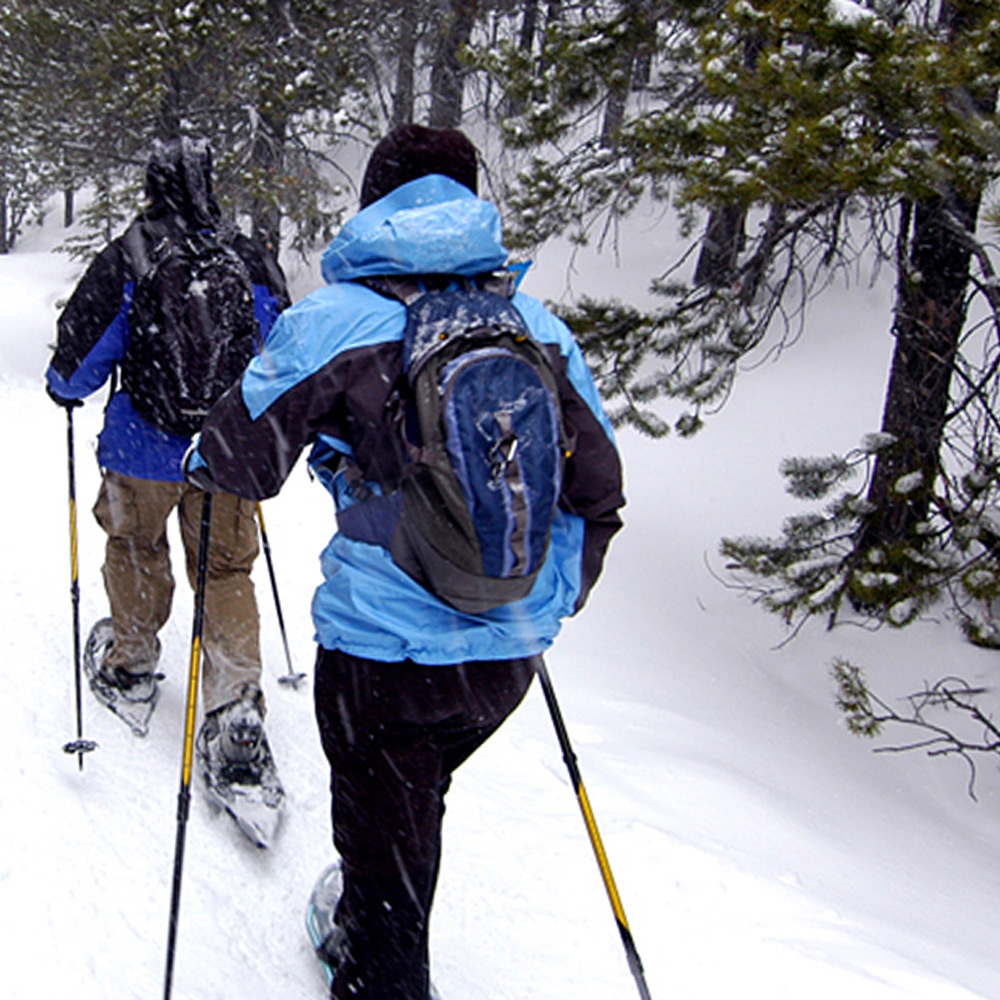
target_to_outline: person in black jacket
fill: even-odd
[[[103,479],[93,513],[108,536],[103,571],[111,618],[95,627],[103,652],[98,681],[114,698],[137,703],[156,703],[160,644],[157,634],[169,618],[174,587],[166,533],[169,514],[177,509],[189,577],[194,586],[202,493],[184,481],[182,461],[191,437],[159,428],[141,415],[123,386],[109,400],[97,449]],[[90,264],[57,321],[57,347],[46,373],[47,392],[59,405],[74,407],[127,366],[132,328],[132,301],[137,281],[147,272],[157,248],[184,234],[209,231],[237,253],[249,274],[260,338],[266,338],[278,314],[290,303],[283,273],[268,253],[238,231],[227,232],[213,194],[211,150],[204,141],[185,138],[156,143],[147,164],[145,188],[148,206],[119,238],[110,243]],[[203,688],[206,717],[198,747],[252,765],[265,747],[258,612],[250,572],[259,548],[254,503],[220,492],[213,506],[206,589]]]

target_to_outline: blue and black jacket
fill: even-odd
[[[45,375],[50,392],[61,399],[84,399],[114,377],[130,346],[129,316],[135,280],[149,267],[149,254],[165,237],[194,227],[215,229],[220,225],[218,208],[206,193],[204,176],[199,186],[191,182],[192,168],[176,155],[152,161],[147,176],[147,191],[152,201],[149,209],[92,261],[57,321],[57,347]],[[98,445],[98,460],[102,468],[138,478],[163,481],[183,481],[182,462],[191,440],[153,427],[135,411],[127,392],[119,390],[110,399]],[[254,289],[255,311],[263,340],[268,336],[280,311],[288,306],[289,298],[283,273],[268,253],[240,233],[224,237],[247,266]],[[198,162],[197,168],[209,173],[208,162]]]
[[[361,211],[344,227],[325,252],[322,263],[326,285],[281,314],[263,353],[252,361],[240,383],[224,395],[209,414],[187,468],[194,481],[252,499],[263,499],[277,493],[302,450],[311,445],[310,465],[333,496],[338,512],[357,500],[357,469],[369,490],[389,490],[399,481],[401,457],[384,416],[386,402],[402,372],[401,348],[406,314],[401,302],[378,293],[359,279],[388,275],[479,275],[504,266],[506,259],[497,209],[449,178],[434,174],[405,184]],[[431,665],[538,655],[554,641],[562,619],[580,609],[599,573],[610,537],[621,527],[622,472],[611,430],[584,359],[568,328],[536,300],[519,292],[511,300],[553,361],[566,422],[576,444],[568,463],[547,559],[529,595],[517,602],[475,615],[459,612],[435,597],[396,565],[387,549],[335,533],[321,557],[324,581],[314,596],[313,615],[319,645],[379,661],[411,661]]]

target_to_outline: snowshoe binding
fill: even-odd
[[[120,668],[106,670],[104,665],[113,640],[113,630],[110,618],[104,618],[95,623],[89,635],[83,652],[82,665],[90,687],[98,701],[124,722],[136,737],[144,737],[148,734],[149,722],[158,701],[159,691],[158,683],[164,675],[150,672],[134,674]]]
[[[207,716],[199,732],[195,745],[198,764],[209,800],[229,813],[245,836],[258,847],[267,849],[273,841],[280,821],[285,795],[263,727],[261,712],[255,699],[247,697],[214,711]]]

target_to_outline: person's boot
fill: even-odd
[[[122,698],[133,703],[149,702],[156,697],[158,680],[158,674],[149,671],[133,672],[119,666],[108,669],[103,663],[98,670],[98,678],[100,682],[117,690]]]
[[[260,692],[254,692],[209,713],[202,724],[195,743],[198,764],[209,798],[230,813],[244,833],[261,848],[269,846],[277,831],[285,795],[264,730]]]
[[[237,781],[242,784],[259,783],[267,747],[259,695],[247,695],[207,714],[196,741],[200,752],[204,756],[207,767],[227,783]]]
[[[135,670],[119,664],[109,666],[108,661],[114,642],[114,633],[111,619],[105,617],[94,624],[83,650],[82,665],[91,689],[98,701],[124,721],[135,735],[142,737],[147,734],[150,719],[158,699],[158,683],[163,676],[155,672],[155,659],[152,665],[142,664]],[[157,660],[159,655],[159,641],[155,644]]]

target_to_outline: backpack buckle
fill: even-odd
[[[515,460],[519,444],[519,439],[513,428],[512,417],[510,411],[504,410],[494,414],[494,418],[501,429],[501,436],[493,445],[489,453],[492,482],[498,483],[504,476],[508,468]]]

